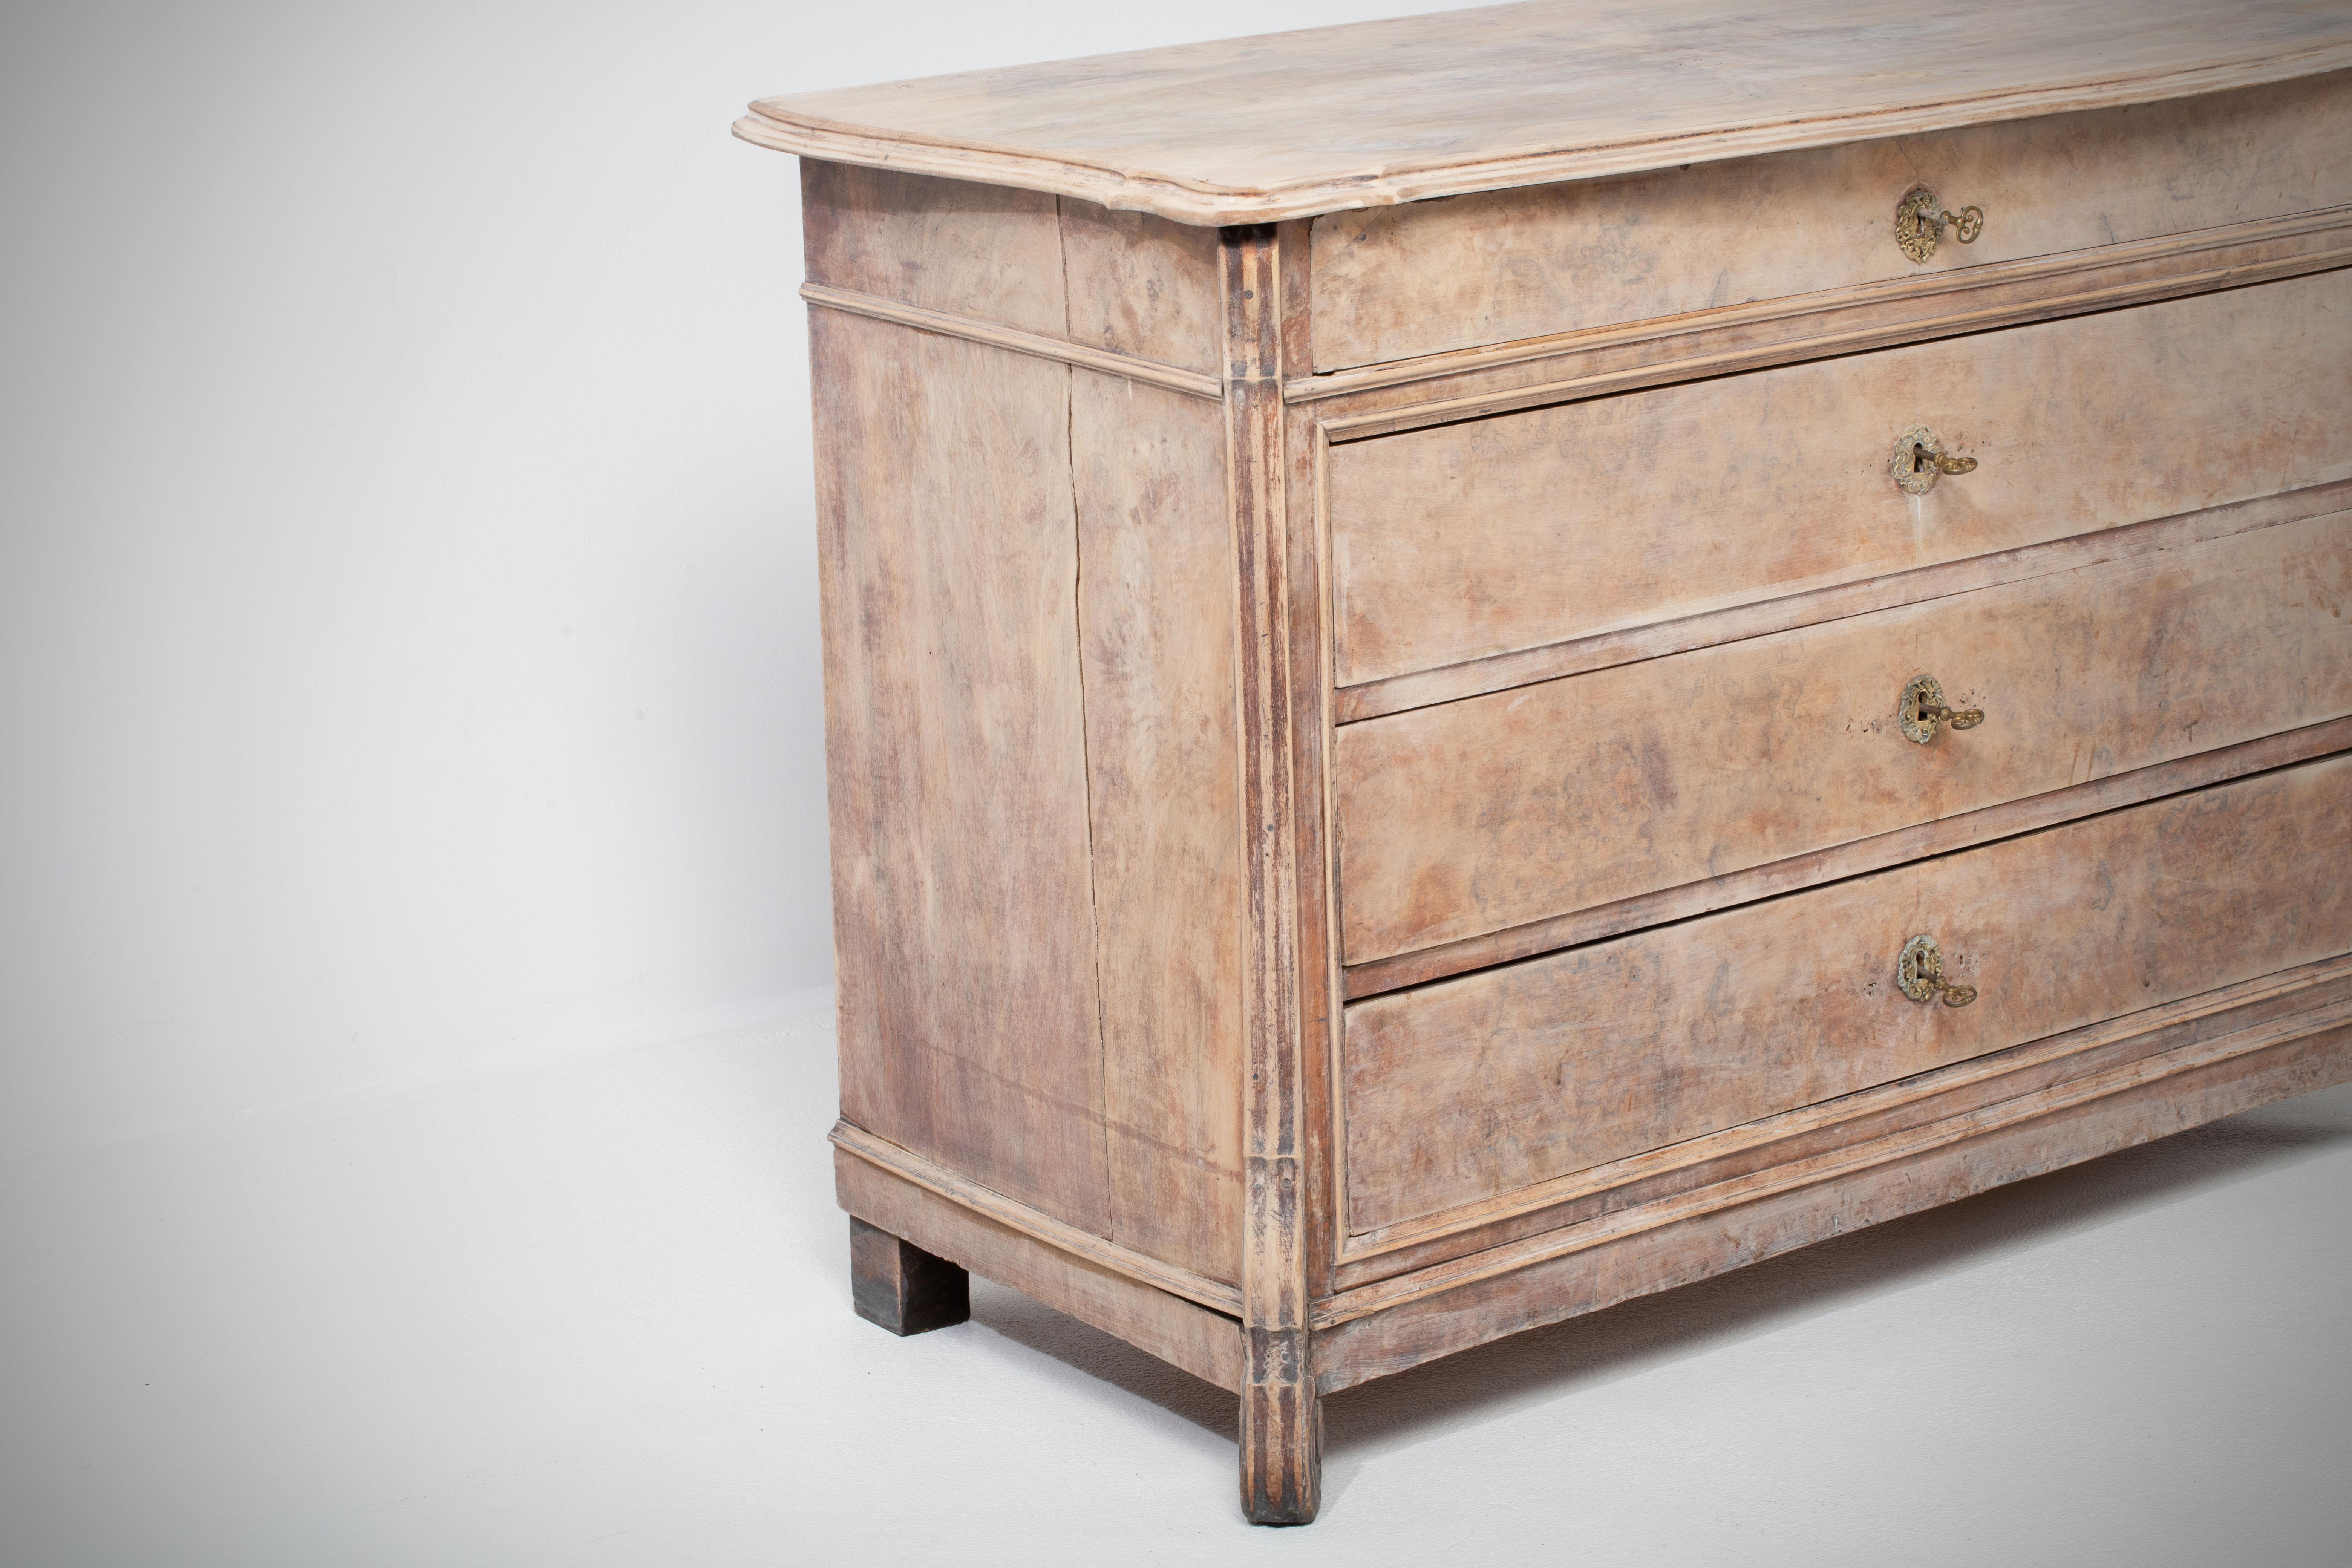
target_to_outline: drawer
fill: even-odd
[[[1356,963],[1553,917],[2352,714],[2352,512],[2336,512],[1886,610],[1363,721],[1340,729],[1333,755],[1344,962]],[[1904,689],[1919,674],[1936,677],[1950,707],[1983,710],[1981,723],[1916,743],[1896,721]]]
[[[1317,372],[2011,261],[2288,216],[2352,202],[2352,75],[2336,75],[2118,110],[2007,121],[1940,132],[1328,215],[1313,222],[1311,322]],[[1943,239],[1926,260],[1915,262],[1895,240],[1895,205],[1922,183],[1951,208],[1975,205],[1986,215],[1975,242]]]
[[[2352,843],[2352,756],[2336,756],[1952,856],[1364,1002],[1346,1009],[1343,1059],[1348,1226],[1357,1233],[1468,1205],[1608,1162],[2237,982],[2352,951],[2352,879],[2343,873],[2343,847]],[[1897,959],[1913,936],[1937,942],[1950,979],[1979,989],[1965,1007],[1914,1003],[1896,985]]]
[[[1334,446],[1328,459],[1336,680],[1341,687],[2340,479],[2352,467],[2352,271],[2337,271],[2190,299],[1439,426]],[[1979,467],[1910,494],[1891,471],[1904,433],[1920,427]]]

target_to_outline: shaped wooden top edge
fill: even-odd
[[[1383,148],[1332,60],[1302,61],[1294,72],[1265,74],[1283,43],[1413,23],[1437,40],[1436,24],[1518,13],[1580,12],[1583,0],[1562,0],[1249,39],[757,100],[732,129],[746,142],[806,156],[1045,192],[1201,226],[1269,223],[1514,186],[1578,180],[2060,112],[2127,106],[2352,69],[2352,5],[2336,0],[2257,0],[2252,7],[2209,6],[2214,16],[2278,12],[2277,37],[2223,38],[2212,52],[2196,53],[2177,38],[2147,58],[2087,46],[2056,69],[2044,63],[2011,85],[1981,69],[1828,73],[1795,97],[1761,95],[1752,103],[1670,103],[1656,111],[1592,110],[1526,118],[1560,93],[1556,80],[1522,103],[1517,122],[1466,126],[1461,136],[1401,136]],[[1152,105],[1172,95],[1151,77],[1157,60],[1197,84],[1204,56],[1226,47],[1287,94],[1244,96],[1237,81],[1227,103],[1196,102],[1162,122]],[[1622,100],[1654,69],[1676,69],[1675,46],[1660,47],[1662,66],[1628,64],[1622,37],[1596,68],[1602,89]],[[1824,23],[1899,10],[1878,0],[1801,0],[1796,10]],[[1934,99],[1868,102],[1879,78],[1914,78]],[[1685,24],[1739,0],[1665,0]],[[2061,0],[2058,10],[2111,12],[2128,24],[2132,8],[2108,0]],[[1115,63],[1117,80],[1072,87],[1087,68]],[[1075,106],[1047,132],[1048,109],[1067,96]],[[1368,79],[1358,98],[1377,99],[1395,82]],[[1932,19],[1957,8],[1931,4],[1916,9]],[[1478,58],[1456,49],[1456,76]]]

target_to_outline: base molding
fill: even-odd
[[[1245,1375],[1240,1321],[1144,1282],[1109,1264],[1059,1247],[885,1168],[835,1139],[835,1164],[838,1203],[853,1217],[991,1280],[1011,1287],[1226,1390],[1240,1393]]]
[[[1878,1131],[1857,1107],[1853,1140],[1661,1194],[1342,1291],[1317,1301],[1298,1348],[1318,1393],[1329,1394],[1494,1340],[1596,1310],[2314,1089],[2352,1079],[2352,958],[2332,960],[2151,1013],[2137,1052],[2114,1038],[2093,1071],[1891,1131]],[[1013,1288],[1238,1395],[1250,1393],[1249,1344],[1238,1316],[1202,1303],[1237,1295],[1234,1286],[1186,1273],[953,1176],[919,1156],[843,1122],[833,1134],[838,1203],[855,1218],[961,1268]]]
[[[1829,1165],[1810,1183],[1758,1184],[1752,1196],[1700,1191],[1665,1223],[1645,1226],[1596,1222],[1590,1244],[1570,1248],[1564,1236],[1551,1253],[1323,1327],[1316,1336],[1318,1381],[1327,1394],[1486,1342],[1696,1280],[1856,1229],[1939,1205],[2314,1089],[2352,1080],[2352,1024],[2340,1005],[2254,1026],[2223,1039],[2143,1059],[2138,1073],[2012,1118],[1994,1107],[1953,1121],[1983,1123],[1981,1131],[1931,1126],[1918,1130],[1907,1151],[1894,1141]]]

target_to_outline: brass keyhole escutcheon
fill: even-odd
[[[1939,996],[1947,1006],[1964,1007],[1978,998],[1978,988],[1948,983],[1943,975],[1943,955],[1934,937],[1922,933],[1908,939],[1898,958],[1897,985],[1909,999],[1921,1004],[1931,1003]]]
[[[1978,458],[1948,456],[1940,438],[1930,429],[1923,426],[1907,428],[1895,442],[1888,469],[1898,487],[1909,495],[1927,495],[1943,475],[1969,473],[1978,468]]]
[[[1939,725],[1947,724],[1955,731],[1973,729],[1986,717],[1982,709],[1955,710],[1945,704],[1943,691],[1938,679],[1930,674],[1920,674],[1906,684],[1898,702],[1898,721],[1906,738],[1924,745],[1933,741]]]
[[[1898,247],[1915,263],[1926,263],[1932,256],[1948,224],[1958,243],[1972,244],[1981,233],[1984,221],[1983,209],[1970,205],[1956,214],[1944,208],[1933,191],[1924,185],[1914,185],[1898,202],[1894,224]]]

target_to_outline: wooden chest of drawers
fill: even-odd
[[[2352,1075],[2352,9],[2339,4],[1654,5],[1547,2],[761,102],[738,133],[802,155],[816,416],[843,1086],[835,1158],[860,1311],[902,1332],[960,1320],[968,1268],[1024,1289],[1239,1394],[1244,1510],[1269,1522],[1313,1517],[1323,1393]]]

